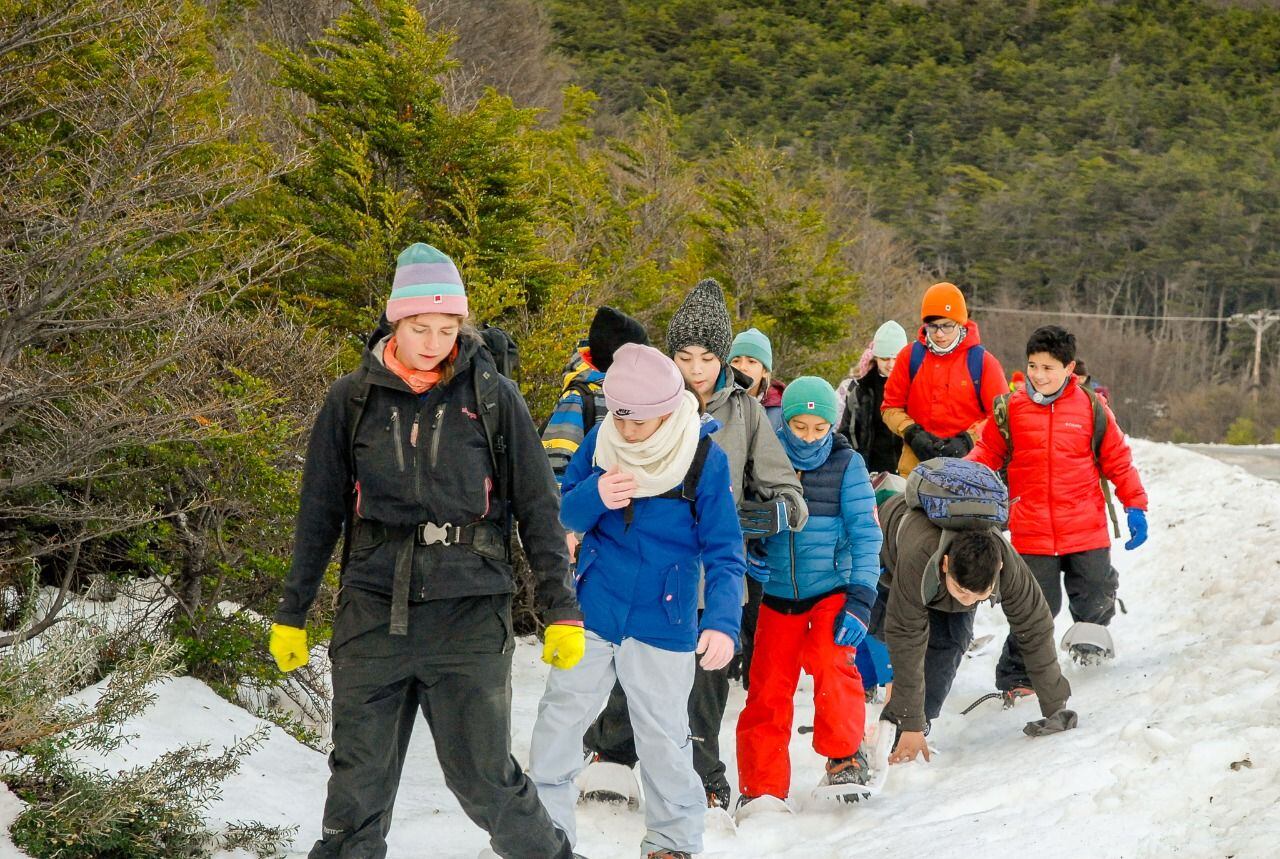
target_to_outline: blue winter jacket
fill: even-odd
[[[597,490],[602,470],[592,465],[599,427],[587,435],[565,472],[562,482],[561,520],[565,527],[584,534],[577,559],[576,586],[586,628],[616,645],[628,637],[670,651],[694,651],[700,630],[718,630],[737,640],[740,625],[745,558],[726,454],[712,441],[696,491],[697,521],[687,500],[676,498],[633,498],[634,514],[628,526],[623,511],[606,509]],[[705,606],[699,627],[697,612],[700,566],[705,566]],[[703,423],[700,436],[708,436],[720,427],[713,419]]]
[[[802,530],[779,533],[763,540],[770,576],[764,587],[766,594],[781,599],[798,601],[844,589],[864,587],[874,594],[880,571],[879,554],[883,537],[875,514],[875,498],[863,459],[840,433],[830,432],[827,453],[820,463],[804,462],[797,454],[797,448],[802,444],[784,424],[777,432],[793,464],[799,471],[809,518]]]

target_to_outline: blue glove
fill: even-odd
[[[757,581],[763,583],[768,583],[771,574],[765,558],[755,553],[754,546],[747,548],[746,555],[747,567],[746,572],[748,576]]]
[[[1144,544],[1147,539],[1148,529],[1145,511],[1137,508],[1125,508],[1130,539],[1124,545],[1125,550],[1133,550]]]
[[[739,522],[745,539],[749,540],[767,537],[789,529],[786,506],[784,500],[762,502],[744,501],[738,507]]]
[[[846,596],[844,609],[837,617],[834,630],[834,639],[837,646],[857,647],[864,639],[868,630],[871,609],[876,597],[875,592],[865,587],[854,586],[850,588]]]

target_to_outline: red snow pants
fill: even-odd
[[[786,614],[762,605],[757,626],[747,702],[736,727],[740,793],[749,796],[770,795],[786,799],[790,786],[789,745],[793,729],[794,697],[802,668],[814,677],[815,713],[813,749],[824,758],[842,758],[854,755],[863,740],[865,721],[865,696],[852,647],[838,647],[834,641],[834,624],[846,601],[842,593],[822,599],[806,613]]]

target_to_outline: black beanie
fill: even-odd
[[[606,372],[613,363],[614,354],[619,347],[627,343],[650,345],[647,333],[640,322],[624,313],[608,306],[603,306],[598,309],[589,328],[588,341],[591,357],[591,362],[599,372]]]
[[[697,284],[674,314],[669,324],[667,335],[667,352],[673,356],[678,351],[690,345],[700,346],[717,356],[722,363],[727,363],[733,337],[732,326],[722,289],[716,280],[707,278]]]

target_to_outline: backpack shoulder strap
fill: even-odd
[[[1102,474],[1101,449],[1106,432],[1108,422],[1107,413],[1096,393],[1087,386],[1080,386],[1090,400],[1093,422],[1091,440],[1091,447],[1100,482],[1105,504],[1113,527],[1113,533],[1118,539],[1121,535],[1117,515],[1111,500],[1111,492],[1106,477]]]
[[[1006,458],[1010,458],[1012,454],[1013,443],[1009,423],[1009,405],[1010,393],[1002,393],[995,398],[992,405],[992,417],[1006,444],[1007,451]]]
[[[504,507],[504,512],[509,516],[508,503],[511,472],[504,426],[504,416],[500,407],[500,376],[492,361],[481,359],[474,364],[472,373],[478,412],[488,445],[495,486],[495,496]]]
[[[909,357],[909,380],[913,381],[923,363],[925,357],[927,352],[925,345],[918,340],[914,340],[911,345],[911,353]]]
[[[711,444],[711,439],[709,435],[704,435],[699,440],[693,457],[680,486],[659,494],[655,498],[682,499],[686,501],[690,508],[691,514],[696,522],[698,517],[696,508],[697,490]]]
[[[347,429],[347,453],[351,464],[353,479],[353,489],[348,493],[343,528],[343,544],[340,571],[345,571],[349,561],[354,523],[356,513],[358,476],[355,470],[354,448],[357,431],[366,409],[371,392],[372,386],[368,379],[367,369],[361,367],[353,381],[353,391],[345,402]]]
[[[984,363],[986,352],[985,348],[980,343],[969,348],[966,358],[968,370],[981,411],[986,414],[987,410],[981,392]]]

